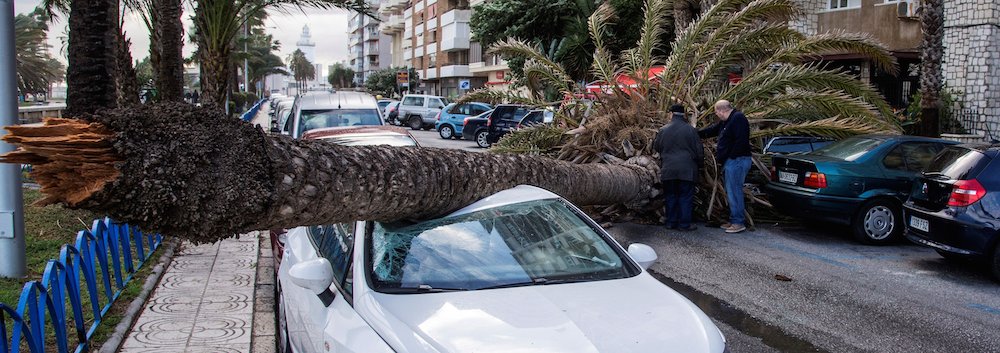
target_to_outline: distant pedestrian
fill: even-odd
[[[749,138],[750,129],[748,121],[742,112],[734,109],[729,101],[721,100],[714,104],[714,112],[720,118],[719,122],[699,131],[699,135],[704,138],[718,137],[716,156],[717,162],[723,164],[725,189],[730,210],[730,222],[722,225],[726,233],[738,233],[745,230],[745,210],[743,186],[751,165],[751,150]]]
[[[184,101],[188,103],[192,103],[192,96],[191,92],[185,92],[184,95]]]
[[[670,229],[677,229],[688,231],[696,229],[692,222],[694,188],[699,176],[699,168],[703,165],[704,155],[704,149],[696,129],[690,125],[686,117],[683,106],[675,105],[670,108],[671,116],[671,121],[660,129],[653,142],[653,147],[659,154],[661,161],[661,181],[665,195],[666,226]]]
[[[197,105],[199,102],[199,93],[196,89],[191,95],[192,104],[193,104]]]

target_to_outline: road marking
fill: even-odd
[[[989,306],[982,304],[974,303],[970,303],[972,304],[967,304],[966,307],[974,309],[988,313],[996,315],[1000,315],[1000,309]]]

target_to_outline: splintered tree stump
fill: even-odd
[[[521,184],[535,185],[552,191],[580,205],[623,205],[640,209],[655,193],[652,188],[657,179],[654,169],[639,165],[575,164],[537,156],[484,154],[432,148],[375,146],[340,146],[320,140],[297,140],[284,136],[269,135],[247,123],[213,110],[172,102],[104,112],[76,119],[47,119],[43,126],[11,126],[3,139],[19,148],[0,157],[0,162],[33,164],[33,174],[46,197],[41,201],[106,213],[117,220],[134,224],[142,228],[199,242],[211,242],[246,231],[365,220],[388,222],[425,219],[446,214],[496,192]]]

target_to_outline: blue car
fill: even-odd
[[[906,235],[913,242],[933,248],[945,258],[978,260],[985,263],[996,280],[1000,281],[1000,163],[997,159],[1000,155],[1000,146],[982,145],[948,146],[935,157],[914,183],[909,199],[904,205],[904,215],[907,228]]]
[[[461,104],[451,103],[441,110],[436,119],[435,127],[442,139],[461,138],[464,125],[464,119],[471,116],[476,116],[493,109],[491,105],[485,103],[473,102]]]

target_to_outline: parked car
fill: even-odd
[[[904,205],[904,216],[907,223],[907,238],[916,243],[934,248],[940,254],[946,258],[964,258],[985,261],[994,278],[1000,281],[1000,163],[996,160],[1000,152],[1000,145],[961,145],[947,147],[937,155],[914,183],[910,198]]]
[[[476,141],[477,145],[482,148],[486,148],[495,143],[504,135],[514,129],[523,117],[530,111],[528,107],[521,105],[503,104],[495,107],[495,109],[481,117],[485,119],[466,119],[463,131],[463,138]]]
[[[354,126],[350,127],[344,127],[322,128],[309,131],[303,134],[303,139],[314,139],[323,140],[342,145],[352,146],[367,145],[412,146],[420,146],[415,138],[405,129],[391,126]],[[269,230],[275,270],[279,268],[287,241],[287,229],[272,229]]]
[[[537,110],[532,110],[521,119],[516,126],[516,128],[520,128],[527,127],[532,125],[545,124],[551,124],[554,120],[554,112],[550,110],[544,109]]]
[[[294,99],[281,100],[271,112],[272,116],[271,115],[272,132],[284,132],[279,128],[284,125],[291,113],[293,109],[295,103]]]
[[[365,93],[345,91],[331,92],[316,91],[318,92],[310,92],[298,98],[290,115],[281,125],[279,129],[281,133],[290,135],[294,138],[299,138],[306,132],[310,130],[331,127],[354,126],[368,126],[383,125],[374,97]]]
[[[416,223],[384,223],[366,221],[296,228],[289,232],[284,257],[278,269],[278,343],[284,352],[475,352],[479,351],[522,352],[725,352],[725,339],[714,323],[688,299],[656,280],[645,269],[656,261],[655,251],[647,245],[631,244],[627,251],[576,206],[550,192],[533,186],[519,186],[492,195],[444,217]]]
[[[428,130],[434,127],[436,115],[450,102],[447,98],[436,96],[412,94],[408,94],[403,97],[398,109],[398,113],[400,124],[404,124],[414,130],[424,129]]]
[[[486,103],[470,102],[471,103],[458,104],[452,103],[448,105],[438,113],[435,124],[435,128],[439,133],[440,137],[444,139],[461,138],[465,118],[472,116],[476,116],[493,109],[492,105]]]
[[[896,240],[903,235],[902,206],[910,191],[912,183],[936,154],[946,146],[956,144],[954,141],[910,136],[876,136],[870,135],[850,138],[833,143],[810,153],[799,155],[776,155],[772,157],[773,171],[772,179],[764,188],[771,202],[779,212],[811,219],[823,220],[850,226],[854,236],[858,241],[869,244],[885,244]]]
[[[835,142],[836,140],[822,137],[800,136],[780,136],[769,139],[762,151],[765,154],[798,154],[811,152],[818,149]]]
[[[398,109],[400,102],[396,101],[388,104],[385,108],[383,112],[383,119],[387,124],[394,125],[399,125],[398,120]]]
[[[385,108],[390,104],[394,102],[396,102],[396,100],[390,99],[381,99],[377,101],[377,104],[379,109],[380,115],[384,116]]]

